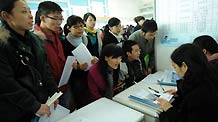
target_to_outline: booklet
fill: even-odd
[[[162,110],[158,105],[158,101],[155,99],[159,98],[163,98],[170,102],[172,102],[174,100],[173,95],[166,93],[162,93],[158,92],[155,90],[156,91],[150,90],[146,90],[140,89],[139,92],[136,93],[132,95],[128,96],[128,98],[130,98],[132,100],[145,105],[150,107],[158,111],[162,111]]]

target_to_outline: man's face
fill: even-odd
[[[138,45],[137,43],[136,45],[134,45],[133,44],[131,53],[129,52],[127,52],[128,59],[131,61],[136,60],[138,60],[140,56],[140,52],[141,50]]]
[[[143,32],[144,38],[149,41],[152,41],[154,39],[157,32],[157,31],[153,32],[146,32],[148,33]]]
[[[43,15],[44,17],[43,16],[44,20],[43,21],[48,29],[54,32],[56,32],[60,30],[62,21],[63,21],[63,17],[61,13],[57,12],[53,13],[54,12],[50,13],[46,16]]]

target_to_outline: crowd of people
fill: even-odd
[[[38,122],[39,115],[50,115],[51,113],[49,106],[45,104],[48,98],[58,91],[63,92],[63,95],[54,103],[55,107],[59,104],[67,108],[72,112],[102,97],[106,97],[110,99],[115,95],[145,78],[148,75],[156,72],[155,61],[155,39],[158,29],[156,21],[152,19],[146,19],[142,16],[135,17],[136,27],[129,27],[125,34],[122,32],[121,21],[118,17],[111,17],[102,32],[95,28],[96,22],[96,16],[92,13],[86,13],[82,18],[76,15],[72,15],[68,17],[63,29],[61,27],[63,20],[62,9],[57,3],[50,1],[45,1],[40,3],[36,12],[34,28],[32,32],[33,22],[33,17],[27,3],[23,0],[0,0],[0,18],[1,22],[0,31],[0,98],[1,114],[0,119],[9,122]],[[178,90],[166,91],[175,95],[176,100],[172,104],[163,99],[158,99],[160,107],[164,110],[160,115],[160,121],[175,121],[182,122],[207,121],[214,122],[218,120],[216,115],[218,115],[216,111],[218,107],[218,80],[217,76],[218,56],[218,46],[215,40],[207,34],[194,39],[193,44],[184,44],[177,48],[171,55],[172,65],[176,71],[183,79],[178,81]],[[92,66],[87,71],[88,62],[81,64],[77,61],[72,62],[72,71],[68,83],[61,87],[57,87],[61,77],[67,57],[73,56],[72,51],[82,43],[85,45],[91,54],[93,58],[91,62]],[[121,62],[125,63],[129,72],[123,72],[120,66]]]

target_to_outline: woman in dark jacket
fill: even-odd
[[[91,54],[94,55],[93,50],[93,48],[90,39],[85,35],[84,34],[84,24],[82,18],[78,16],[73,15],[69,17],[68,17],[66,25],[64,27],[64,32],[66,36],[66,39],[62,41],[62,45],[64,50],[65,57],[74,55],[72,53],[72,51],[81,43],[83,43],[88,49]],[[73,63],[73,68],[69,82],[70,88],[71,89],[74,101],[72,104],[71,111],[75,110],[73,109],[78,109],[88,104],[89,103],[88,92],[87,79],[88,71],[86,70],[88,66],[88,64],[86,63],[80,64],[76,62]],[[94,57],[92,61],[94,61],[92,63],[98,62],[97,61],[97,57]]]
[[[218,110],[217,112],[218,106],[218,78],[217,74],[216,69],[211,66],[208,62],[206,57],[201,50],[197,47],[191,44],[183,44],[173,52],[171,56],[172,61],[172,65],[176,71],[182,78],[178,83],[177,89],[178,89],[177,93],[177,97],[175,97],[175,101],[171,104],[162,98],[158,99],[160,107],[165,111],[160,114],[160,122],[204,122],[218,122]]]
[[[103,40],[103,46],[104,46],[111,43],[117,44],[123,41],[123,38],[121,34],[120,36],[121,28],[121,21],[117,18],[113,17],[109,19],[108,23],[105,27],[104,32],[104,36],[102,42]]]
[[[1,22],[0,31],[0,96],[0,114],[1,112],[0,120],[6,122],[30,122],[35,116],[35,114],[42,115],[50,115],[51,113],[48,105],[44,104],[50,95],[51,97],[57,90],[57,86],[53,82],[51,76],[50,70],[44,48],[41,40],[37,39],[39,38],[29,31],[32,29],[32,24],[33,18],[26,2],[22,0],[1,0],[0,3]],[[57,104],[57,102],[54,103]]]

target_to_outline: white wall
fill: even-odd
[[[155,49],[156,63],[157,71],[161,71],[159,70],[163,71],[167,69],[171,70],[169,69],[173,70],[173,68],[171,64],[171,60],[170,57],[171,53],[175,50],[176,47],[174,47],[164,46],[160,45],[160,42],[158,36],[157,36],[156,40]]]
[[[112,17],[116,17],[120,19],[121,20],[121,24],[123,25],[130,24],[135,24],[135,22],[133,20],[134,17],[138,15],[139,15],[139,7],[141,3],[140,0],[108,0],[109,16]]]

